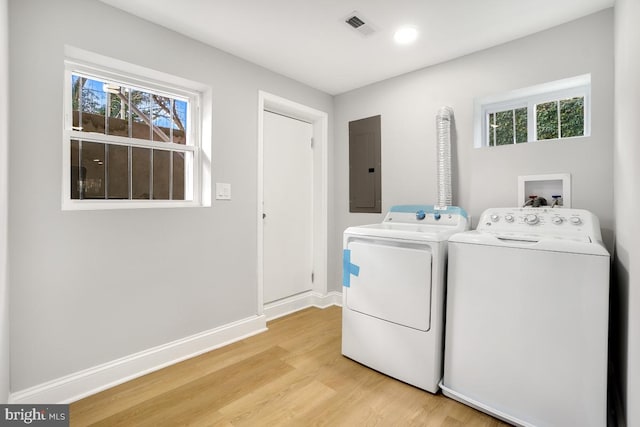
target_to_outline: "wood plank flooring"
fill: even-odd
[[[138,378],[71,404],[70,409],[70,426],[301,426],[446,426],[507,426],[502,422],[441,395],[433,395],[367,368],[341,355],[341,307],[322,309],[310,308],[270,322],[266,332]]]

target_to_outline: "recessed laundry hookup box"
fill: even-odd
[[[525,206],[531,201],[530,197],[535,196],[544,198],[547,202],[547,206],[552,206],[557,199],[556,207],[560,207],[571,208],[571,175],[568,173],[560,173],[558,174],[530,175],[524,176],[518,176],[518,197],[516,206]]]

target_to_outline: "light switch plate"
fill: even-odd
[[[227,183],[216,183],[216,199],[219,200],[231,200],[231,184]]]

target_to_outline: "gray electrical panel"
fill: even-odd
[[[349,122],[349,211],[364,213],[381,213],[382,204],[381,199],[381,115],[371,117]]]

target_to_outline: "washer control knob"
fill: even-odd
[[[510,223],[514,222],[514,216],[509,214],[505,216],[505,220]]]
[[[556,216],[552,218],[552,222],[557,225],[561,225],[563,222],[563,218],[558,216]]]
[[[570,220],[571,224],[575,225],[579,225],[582,224],[582,221],[580,217],[571,217]]]
[[[527,214],[524,219],[525,223],[529,224],[530,225],[534,225],[538,223],[539,221],[539,219],[537,215],[535,214]]]
[[[416,212],[416,219],[419,220],[424,220],[426,216],[426,212],[425,214],[424,210],[420,210]]]
[[[437,212],[435,213],[434,214],[434,219],[436,220],[440,220],[441,218],[441,214]]]
[[[496,214],[492,214],[490,217],[492,222],[496,222],[499,221],[500,218],[499,215]]]

